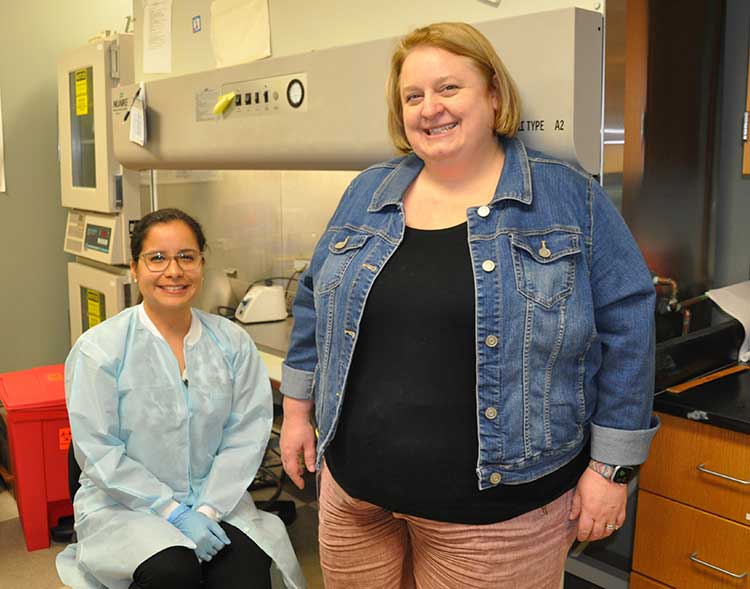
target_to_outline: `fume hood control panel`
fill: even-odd
[[[222,96],[233,91],[235,95],[233,102],[225,112],[223,117],[243,117],[307,111],[307,73],[295,73],[291,74],[223,84],[221,90]]]

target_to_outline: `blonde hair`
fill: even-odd
[[[520,100],[515,83],[498,55],[486,37],[471,25],[459,22],[443,22],[416,29],[401,39],[392,55],[386,93],[388,108],[388,130],[395,147],[402,153],[408,153],[413,150],[406,136],[403,121],[403,113],[400,89],[400,77],[404,61],[412,50],[421,46],[430,46],[440,48],[455,54],[469,58],[485,78],[488,88],[494,88],[498,94],[499,106],[495,114],[494,130],[498,136],[513,137],[518,129],[520,118]]]

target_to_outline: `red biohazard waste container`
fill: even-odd
[[[70,428],[65,404],[64,381],[64,365],[60,364],[21,371],[0,374],[0,398],[6,410],[11,463],[15,479],[14,484],[16,499],[28,551],[50,547],[49,529],[58,523],[59,518],[73,513],[67,482],[67,455],[71,440]]]

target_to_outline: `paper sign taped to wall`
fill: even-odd
[[[172,73],[172,34],[171,30],[172,18],[172,0],[145,0],[144,7],[143,73]]]
[[[211,40],[217,67],[224,67],[257,60],[271,55],[268,0],[214,0],[211,5]]]
[[[2,110],[2,106],[1,95],[0,98],[0,192],[6,192],[5,183],[4,154],[4,140],[3,133]]]

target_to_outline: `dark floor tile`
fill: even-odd
[[[313,508],[308,506],[304,506],[297,509],[297,520],[288,527],[288,532],[304,575],[308,583],[308,589],[323,589],[322,574],[320,570],[317,533],[318,519],[317,511]]]

